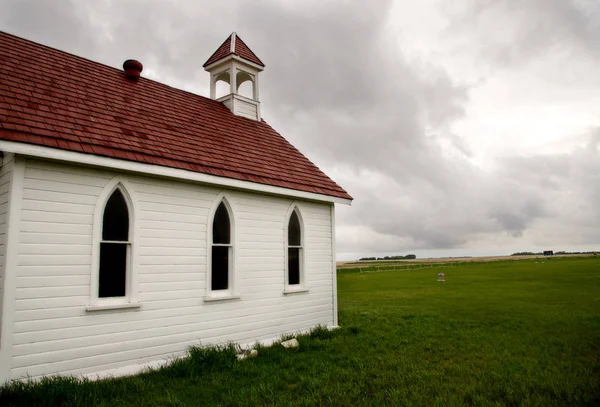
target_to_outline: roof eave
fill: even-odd
[[[123,171],[196,182],[206,184],[224,186],[234,189],[243,190],[259,193],[297,198],[321,202],[336,203],[351,205],[352,199],[344,198],[331,195],[320,194],[253,182],[218,176],[169,167],[149,164],[71,151],[19,142],[0,140],[0,151],[37,158],[46,159]]]
[[[265,67],[264,65],[260,65],[234,54],[229,54],[213,62],[208,65],[203,65],[204,70],[209,70],[220,65],[225,63],[232,59],[236,61],[247,65],[259,71],[263,71]]]

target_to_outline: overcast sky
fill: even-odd
[[[502,254],[528,250],[600,250],[600,2],[593,0],[479,0],[429,1],[339,0],[201,1],[191,0],[2,0],[0,7],[1,30],[119,68],[125,59],[136,58],[144,63],[144,76],[208,97],[209,77],[201,65],[231,32],[235,30],[266,65],[260,84],[262,117],[354,197],[352,206],[337,206],[337,246],[339,260],[375,255],[416,253],[419,257]]]

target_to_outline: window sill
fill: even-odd
[[[138,302],[131,303],[109,304],[102,304],[88,305],[86,308],[86,312],[91,312],[109,310],[132,309],[139,309],[142,305]]]
[[[309,292],[309,288],[299,287],[297,288],[286,288],[283,292],[284,295],[295,294],[301,293],[305,293]]]
[[[224,301],[237,300],[241,299],[241,295],[219,295],[217,296],[206,296],[203,298],[204,302],[215,302]]]

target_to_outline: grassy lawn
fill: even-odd
[[[161,406],[278,405],[282,406],[351,405],[528,406],[600,406],[600,259],[593,258],[549,259],[480,263],[442,268],[366,273],[347,270],[338,275],[340,329],[332,332],[321,329],[300,338],[300,350],[286,350],[279,346],[261,349],[257,358],[242,362],[234,361],[232,348],[221,351],[199,349],[192,351],[192,357],[163,370],[130,378],[80,383],[70,379],[48,380],[36,385],[19,384],[0,389],[0,405]],[[436,280],[439,270],[446,274],[446,282],[439,284]]]

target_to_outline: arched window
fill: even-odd
[[[303,245],[302,230],[300,221],[296,208],[291,214],[288,224],[287,251],[287,284],[290,286],[299,286],[303,284]]]
[[[108,200],[105,206],[102,219],[102,231],[100,245],[98,284],[98,298],[115,297],[125,297],[127,294],[127,276],[128,272],[131,247],[130,236],[130,226],[129,211],[125,197],[119,188],[116,188]]]
[[[230,289],[232,269],[233,251],[230,216],[227,208],[225,202],[221,202],[216,210],[213,221],[212,230],[211,274],[211,290],[214,291]]]

